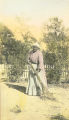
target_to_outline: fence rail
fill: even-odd
[[[3,78],[7,78],[8,77],[7,74],[8,69],[7,65],[1,64],[0,65],[0,77]],[[66,80],[69,79],[69,66],[64,66],[61,74],[61,78],[62,80]],[[27,79],[28,79],[29,72],[28,67],[28,65],[24,71],[23,69],[23,76],[22,74],[21,79],[24,79],[22,80]],[[45,68],[46,72],[52,69],[53,70],[54,69],[54,65],[45,65]]]
[[[67,66],[64,66],[62,71],[61,74],[61,80],[68,80],[69,78],[69,66],[65,67]],[[27,69],[23,71],[23,79],[26,78],[24,79],[28,78],[29,73],[28,66]],[[52,69],[53,71],[54,69],[54,65],[45,65],[45,71],[47,72]]]

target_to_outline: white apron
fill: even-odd
[[[35,76],[33,70],[32,71],[31,67],[29,67],[29,74],[28,85],[26,89],[26,93],[29,95],[40,95],[42,91],[42,87],[38,79],[37,78],[36,74]],[[47,87],[47,81],[45,75],[45,71],[43,70],[41,70],[38,74],[40,78],[44,85],[45,86]],[[35,70],[37,69],[37,64],[32,64]]]

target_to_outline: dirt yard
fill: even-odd
[[[68,87],[66,88],[55,86],[53,86],[53,85],[49,87],[49,91],[53,93],[53,94],[56,99],[57,100],[51,100],[47,99],[44,101],[43,101],[37,96],[29,96],[23,93],[26,91],[24,90],[25,88],[20,87],[16,86],[14,87],[11,85],[6,85],[6,84],[1,82],[0,85],[0,97],[1,103],[0,101],[1,105],[1,120],[69,120],[69,89]],[[17,105],[18,105],[21,111],[17,112],[15,110]]]

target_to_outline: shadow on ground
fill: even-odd
[[[24,93],[25,95],[26,93],[26,87],[25,86],[21,86],[20,84],[20,86],[15,84],[10,83],[9,85],[9,83],[5,83],[7,86],[17,90]],[[41,97],[39,94],[39,89],[38,91],[38,95],[36,95],[40,97],[40,99],[45,100],[47,99],[53,101],[57,101],[56,98],[53,97],[53,94],[49,93],[45,95],[47,96],[42,97],[44,96]]]
[[[7,86],[15,89],[19,91],[24,93],[25,95],[26,93],[26,87],[17,85],[10,84],[6,83]]]
[[[62,115],[59,114],[55,116],[52,116],[50,120],[69,120]]]

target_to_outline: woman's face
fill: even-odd
[[[39,48],[36,46],[31,47],[33,48],[33,52],[36,52]]]

